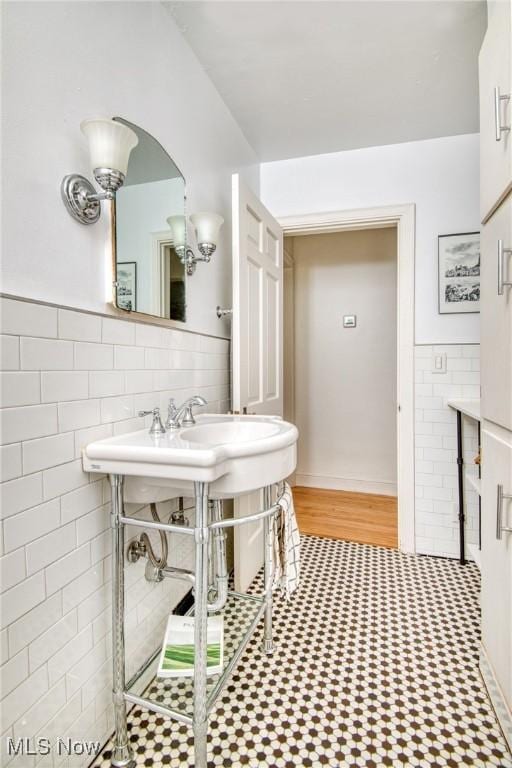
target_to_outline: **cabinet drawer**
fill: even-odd
[[[483,220],[512,181],[512,130],[500,130],[500,126],[505,129],[512,125],[512,102],[510,98],[511,90],[511,44],[512,32],[511,9],[512,0],[496,0],[488,3],[488,29],[479,55],[480,111],[480,165],[481,187],[481,216]]]
[[[481,557],[482,587],[481,599],[482,619],[482,642],[500,688],[510,709],[512,702],[512,533],[505,531],[504,527],[512,527],[512,500],[505,497],[512,494],[512,444],[504,437],[499,437],[490,433],[484,424],[482,432],[482,549]],[[500,488],[504,498],[499,498]]]
[[[482,417],[512,431],[512,286],[505,283],[512,283],[512,202],[511,194],[482,228],[481,237],[481,371]]]

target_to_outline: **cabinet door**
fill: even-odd
[[[512,254],[505,251],[512,248],[512,195],[510,195],[482,228],[481,239],[481,364],[482,416],[512,431],[512,285],[502,285],[500,294],[500,285],[498,248],[502,250],[501,267],[501,279],[503,283],[512,282]]]
[[[481,598],[482,618],[482,641],[495,676],[508,706],[512,706],[512,534],[503,531],[501,539],[497,539],[498,486],[502,486],[505,494],[512,494],[512,443],[489,432],[484,424],[482,435],[482,590]],[[501,519],[504,525],[512,526],[512,500],[504,499],[502,504]]]
[[[497,87],[502,96],[511,95],[511,0],[495,0],[488,3],[488,29],[480,52],[479,63],[480,98],[480,142],[481,198],[481,219],[485,217],[512,181],[512,131],[502,131],[497,142],[495,104],[495,91]],[[512,126],[512,104],[511,99],[499,101],[499,120],[502,126]]]

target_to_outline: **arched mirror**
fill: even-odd
[[[138,135],[139,143],[131,152],[126,178],[123,185],[117,193],[115,207],[114,257],[115,261],[115,303],[118,308],[182,322],[186,321],[186,280],[185,269],[173,246],[172,234],[168,219],[172,216],[185,216],[185,179],[172,159],[156,139],[138,126],[119,117],[113,119],[128,126]]]

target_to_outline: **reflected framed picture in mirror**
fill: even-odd
[[[185,219],[185,180],[177,166],[162,146],[155,138],[138,126],[119,117],[113,119],[129,126],[137,135],[139,144],[131,151],[125,182],[116,194],[114,223],[114,258],[115,290],[114,303],[119,310],[141,313],[182,323],[186,323],[186,269],[174,249],[172,229],[167,219],[178,216]]]
[[[128,311],[137,311],[137,262],[117,262],[117,301],[118,307]]]

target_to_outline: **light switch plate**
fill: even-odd
[[[432,373],[443,374],[447,372],[447,357],[446,353],[439,353],[433,355],[432,364]]]
[[[357,324],[357,319],[356,315],[347,315],[343,316],[343,327],[346,328],[355,328]]]

